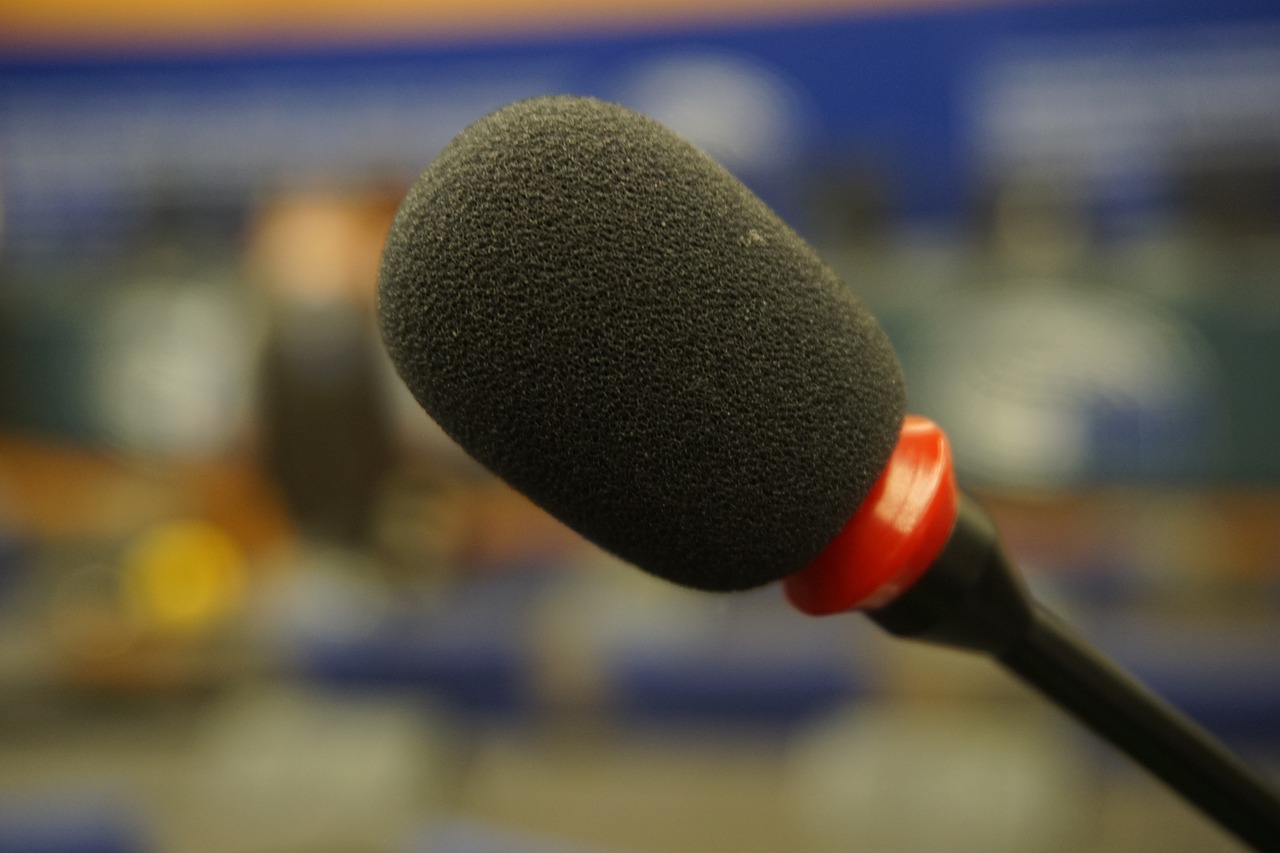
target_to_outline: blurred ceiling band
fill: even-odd
[[[40,3],[0,3],[0,52],[27,53],[72,48],[160,49],[187,46],[212,47],[247,43],[349,42],[364,40],[460,39],[534,35],[558,32],[626,29],[768,20],[809,19],[827,14],[841,15],[947,7],[994,5],[1001,0],[720,0],[634,0],[610,4],[592,0],[365,0],[183,0],[123,0],[107,4],[92,0],[52,0]]]

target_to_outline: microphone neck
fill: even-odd
[[[942,550],[915,583],[883,606],[867,610],[867,616],[892,634],[989,654],[998,657],[1022,643],[1031,631],[1037,610],[1022,580],[1001,549],[995,529],[984,511],[973,500],[961,495],[955,523]]]

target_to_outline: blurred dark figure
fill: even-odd
[[[370,546],[383,483],[394,461],[395,441],[387,367],[377,340],[373,311],[378,252],[385,229],[384,217],[364,199],[317,195],[288,198],[273,204],[260,220],[253,241],[253,261],[273,296],[271,316],[261,364],[259,404],[262,458],[266,472],[274,479],[302,534],[314,542],[356,548]]]
[[[845,282],[849,284],[861,298],[882,302],[902,289],[901,272],[895,265],[895,242],[891,227],[893,215],[887,169],[873,165],[854,163],[837,163],[818,171],[808,191],[810,237],[822,256]]]
[[[311,537],[354,547],[368,545],[382,481],[392,462],[391,426],[383,387],[381,366],[374,358],[372,337],[364,317],[341,306],[287,310],[274,320],[264,351],[261,380],[262,455],[267,473],[274,479],[302,532]]]
[[[1277,287],[1280,283],[1280,158],[1272,151],[1210,151],[1188,156],[1177,177],[1176,198],[1184,218],[1185,239],[1193,251],[1197,270],[1208,293],[1219,297],[1224,291],[1261,296],[1272,305],[1278,304]]]
[[[0,429],[11,429],[17,425],[20,406],[18,365],[19,357],[17,344],[19,324],[16,308],[7,297],[0,296]],[[0,262],[0,294],[8,293],[5,270]]]
[[[975,284],[980,288],[1003,287],[1028,288],[1050,284],[1078,289],[1098,286],[1098,272],[1095,268],[1098,233],[1087,199],[1077,184],[1065,175],[1032,170],[1024,173],[1010,173],[993,182],[976,200],[972,225],[980,269]]]

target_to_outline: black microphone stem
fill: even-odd
[[[1190,719],[1184,716],[1092,648],[1052,614],[1039,607],[1024,641],[1014,645],[998,658],[1004,666],[1131,756],[1216,821],[1259,850],[1280,851],[1280,802],[1261,777]]]
[[[942,554],[922,579],[891,603],[867,615],[894,634],[986,653],[1138,762],[1223,827],[1260,851],[1280,851],[1280,798],[1262,777],[1202,728],[1169,705],[1072,632],[1057,617],[1033,603],[998,546],[992,525],[974,504],[963,500],[956,526]]]

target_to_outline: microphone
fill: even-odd
[[[388,237],[380,281],[380,319],[387,348],[418,403],[471,455],[586,538],[647,571],[684,586],[713,591],[743,590],[777,580],[803,567],[824,547],[868,494],[896,443],[905,407],[904,381],[894,352],[872,317],[804,242],[741,184],[696,148],[645,117],[597,100],[553,97],[512,104],[469,127],[443,150],[406,197]]]
[[[721,593],[782,581],[793,604],[812,615],[861,609],[890,632],[987,653],[1108,738],[1241,838],[1261,848],[1280,849],[1280,799],[1242,762],[1095,652],[1029,599],[980,509],[956,490],[947,438],[933,423],[907,415],[902,369],[883,331],[850,290],[799,236],[721,166],[660,124],[619,106],[587,98],[556,96],[518,102],[478,120],[447,145],[408,192],[388,236],[379,283],[379,318],[385,345],[402,379],[425,410],[473,457],[590,541],[653,574],[683,586]]]

